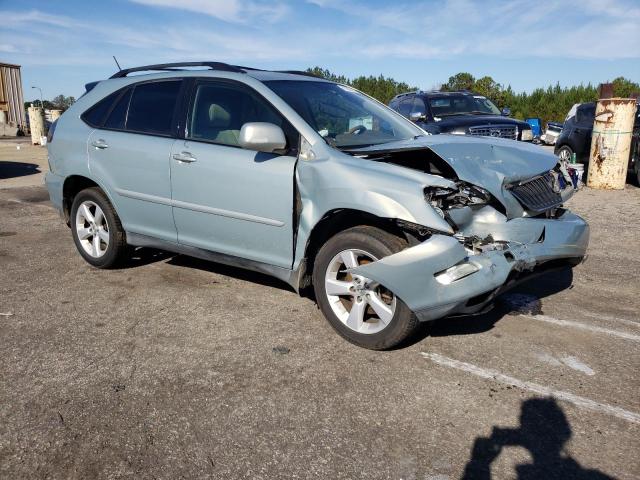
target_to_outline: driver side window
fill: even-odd
[[[197,85],[190,113],[186,137],[193,140],[205,141],[223,145],[239,147],[240,130],[245,123],[254,122],[266,122],[274,124],[282,128],[287,138],[289,146],[297,146],[297,134],[293,128],[276,110],[257,94],[252,92],[248,89],[234,84],[208,82]]]

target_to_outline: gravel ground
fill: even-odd
[[[198,260],[147,250],[138,251],[129,268],[109,271],[92,269],[76,252],[69,231],[51,207],[36,166],[46,169],[45,149],[2,144],[0,152],[0,478],[343,478],[444,480],[458,478],[524,478],[640,479],[640,344],[639,288],[640,189],[631,186],[616,192],[583,189],[569,206],[591,223],[592,235],[588,261],[574,269],[540,277],[501,297],[492,313],[477,317],[443,319],[425,327],[411,344],[390,352],[370,352],[348,344],[333,332],[310,299],[300,298],[284,284],[264,276]]]

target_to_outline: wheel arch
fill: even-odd
[[[65,222],[69,225],[71,208],[75,197],[79,192],[88,188],[98,187],[108,199],[111,204],[116,208],[114,203],[108,191],[97,182],[91,178],[81,175],[71,175],[66,177],[63,184],[63,199],[62,203]]]
[[[367,211],[347,208],[335,208],[325,213],[322,217],[314,226],[309,234],[305,245],[298,284],[298,289],[302,290],[310,286],[316,255],[324,243],[337,234],[350,228],[358,226],[366,226],[375,227],[404,239],[410,244],[417,244],[427,233],[424,227],[394,218],[381,217]]]
[[[574,151],[573,147],[569,144],[569,143],[567,139],[563,139],[560,143],[556,142],[554,146],[554,155],[558,155],[560,151],[563,147],[569,148],[573,153]]]

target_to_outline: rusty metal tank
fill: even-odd
[[[596,107],[589,163],[587,185],[592,188],[603,189],[624,189],[626,181],[632,136],[636,110],[636,103],[635,99],[617,98],[599,99]]]

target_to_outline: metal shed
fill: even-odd
[[[25,116],[23,93],[20,66],[18,65],[4,63],[0,62],[0,111],[5,111],[6,121],[10,126],[23,127],[26,125],[26,114]]]

